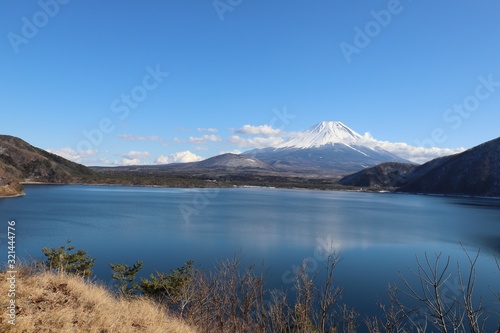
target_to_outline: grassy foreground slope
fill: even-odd
[[[70,275],[56,275],[52,273],[21,274],[18,272],[16,283],[16,317],[14,326],[8,323],[7,311],[2,311],[0,318],[0,332],[97,332],[101,333],[124,332],[192,333],[197,332],[178,319],[168,317],[162,309],[153,302],[145,298],[133,300],[119,299],[103,287],[86,281],[79,277]],[[0,295],[7,295],[10,287],[4,271],[0,275]],[[5,296],[0,298],[0,305],[1,309],[7,309],[9,298]]]

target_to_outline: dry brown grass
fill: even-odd
[[[9,303],[8,293],[9,285],[5,272],[0,272],[0,305],[2,312],[0,319],[0,332],[71,332],[108,333],[117,332],[121,333],[136,332],[181,333],[195,333],[196,331],[178,319],[169,317],[158,305],[148,299],[138,299],[134,300],[118,299],[106,288],[74,276],[52,274],[47,272],[32,274],[25,268],[23,273],[18,271],[16,285],[16,315],[15,326],[8,323],[9,318],[6,310]]]

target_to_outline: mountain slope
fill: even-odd
[[[212,169],[216,168],[223,169],[243,169],[268,170],[272,169],[267,164],[254,157],[234,154],[230,153],[219,155],[206,159],[202,161],[180,164],[177,166],[187,169],[199,169],[208,168]]]
[[[4,135],[0,135],[0,196],[7,195],[13,195],[22,193],[22,187],[18,184],[21,182],[67,183],[76,181],[82,177],[92,175],[93,171],[82,165],[67,160],[59,156],[35,147],[20,139],[12,136]]]
[[[494,196],[500,196],[500,137],[470,149],[462,153],[435,159],[416,168],[408,178],[406,182],[399,190],[404,192],[446,194],[471,195]]]
[[[368,144],[361,135],[340,122],[321,122],[287,141],[273,148],[255,149],[242,154],[255,157],[276,169],[283,171],[322,174],[333,176],[344,175],[386,162],[396,162],[407,163],[408,161],[372,144]]]
[[[363,187],[368,188],[389,188],[401,186],[409,175],[418,167],[414,164],[390,162],[387,163],[383,163],[373,167],[365,169],[356,173],[343,177],[338,183],[342,185]]]

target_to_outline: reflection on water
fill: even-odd
[[[500,210],[500,199],[490,198],[475,198],[471,200],[464,201],[463,199],[450,198],[450,200],[453,204],[460,205],[468,206],[472,207],[489,208]]]
[[[318,238],[329,238],[336,250],[363,249],[393,245],[425,248],[436,245],[444,249],[461,244],[495,254],[500,254],[500,200],[390,194],[267,189],[222,189],[205,196],[203,189],[170,189],[135,187],[75,186],[26,186],[27,197],[0,200],[0,208],[4,219],[18,219],[25,241],[25,250],[34,256],[38,250],[32,246],[44,241],[44,246],[59,244],[68,238],[95,246],[105,246],[118,251],[121,240],[144,243],[149,247],[165,247],[171,242],[184,242],[185,247],[207,250],[212,254],[219,253],[220,248],[236,246],[265,254],[269,248],[315,246]],[[186,220],[186,207],[190,210]]]

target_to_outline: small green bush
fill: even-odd
[[[92,275],[92,269],[96,259],[89,256],[86,251],[80,249],[73,253],[69,253],[76,248],[68,245],[72,242],[68,240],[66,245],[61,246],[57,248],[42,248],[42,251],[46,257],[44,264],[49,270],[57,270],[61,273],[65,272],[66,273],[87,277]]]
[[[136,291],[140,291],[140,286],[136,283],[134,283],[136,275],[141,269],[143,266],[143,261],[137,261],[132,267],[122,263],[113,264],[109,264],[113,271],[112,278],[117,281],[121,282],[118,288],[122,295],[127,296],[133,295]]]

